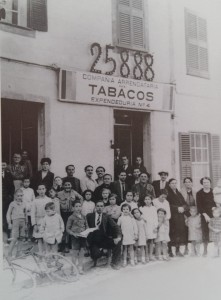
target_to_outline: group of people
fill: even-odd
[[[151,183],[149,174],[143,165],[141,157],[137,157],[135,166],[131,167],[127,156],[122,156],[117,169],[117,180],[113,181],[111,174],[107,173],[104,167],[100,166],[96,168],[97,179],[93,179],[94,168],[90,165],[84,166],[85,176],[81,180],[74,177],[75,167],[72,163],[65,168],[67,176],[63,178],[56,176],[50,170],[51,158],[41,158],[41,170],[33,175],[31,163],[25,150],[25,156],[18,153],[13,154],[13,163],[7,166],[4,161],[2,165],[3,228],[10,238],[8,255],[12,256],[17,241],[35,240],[38,244],[39,252],[53,252],[60,251],[66,253],[72,251],[72,260],[78,264],[79,272],[83,274],[84,256],[90,255],[96,266],[97,259],[104,255],[109,256],[111,267],[118,270],[121,265],[126,266],[129,262],[133,267],[139,261],[144,264],[149,261],[160,260],[167,260],[175,255],[181,257],[188,253],[188,243],[191,242],[191,256],[199,256],[201,242],[204,246],[203,256],[207,256],[207,246],[210,241],[214,243],[214,256],[219,256],[221,243],[221,182],[212,190],[211,181],[208,177],[201,178],[202,189],[196,193],[193,189],[193,182],[189,176],[184,179],[181,191],[177,190],[177,180],[172,178],[167,181],[169,175],[167,171],[159,171],[160,179]],[[180,246],[185,244],[185,252],[181,253]]]

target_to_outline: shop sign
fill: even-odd
[[[158,83],[132,79],[92,73],[86,72],[60,70],[60,83],[59,100],[77,103],[82,103],[103,106],[143,110],[149,110],[172,111],[172,104],[171,87],[172,86]]]

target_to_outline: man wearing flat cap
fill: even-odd
[[[156,180],[152,182],[153,187],[154,187],[155,192],[157,199],[161,194],[161,192],[167,190],[169,186],[167,181],[166,181],[169,174],[167,171],[161,171],[158,173],[161,179],[160,180]]]

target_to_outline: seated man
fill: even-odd
[[[86,217],[89,228],[97,227],[97,230],[93,231],[88,235],[87,240],[89,245],[91,256],[95,263],[96,264],[97,259],[101,257],[102,253],[101,248],[108,249],[112,249],[111,267],[117,270],[120,268],[121,248],[121,231],[117,224],[107,214],[103,213],[104,208],[104,204],[101,200],[96,203],[95,212],[93,213],[89,213]]]

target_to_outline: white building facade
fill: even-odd
[[[160,170],[165,170],[180,181],[186,176],[193,176],[196,183],[203,176],[211,176],[215,182],[220,175],[220,152],[219,141],[221,133],[221,121],[219,115],[221,92],[219,81],[221,77],[221,44],[218,39],[218,29],[221,25],[218,0],[209,10],[207,0],[202,2],[183,0],[179,1],[133,0],[84,0],[80,1],[34,0],[0,0],[0,8],[5,8],[6,16],[0,20],[1,65],[2,159],[9,162],[14,151],[27,148],[36,170],[41,158],[45,156],[52,158],[52,171],[58,175],[65,175],[65,165],[72,163],[76,166],[76,177],[82,177],[85,165],[104,166],[109,173],[114,173],[114,148],[119,147],[122,153],[127,154],[132,164],[137,155],[142,156],[146,167],[154,180]]]

